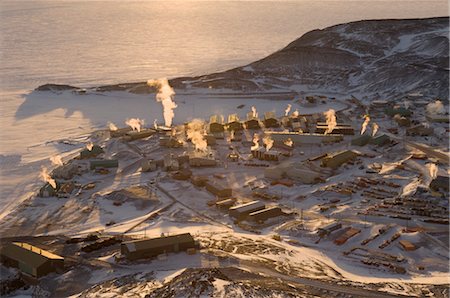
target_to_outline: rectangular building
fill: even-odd
[[[215,181],[207,181],[206,180],[205,185],[206,190],[207,190],[214,195],[220,198],[231,197],[232,195],[232,189],[219,183]]]
[[[253,212],[248,215],[248,220],[250,220],[256,222],[264,222],[269,219],[284,215],[284,213],[279,206],[273,206],[264,209]]]
[[[243,219],[249,215],[250,213],[264,209],[265,209],[265,204],[260,201],[256,200],[247,203],[231,207],[229,210],[229,215],[237,219]]]
[[[14,242],[5,245],[2,249],[0,255],[3,264],[10,266],[17,267],[22,272],[37,278],[41,277],[51,272],[58,270],[62,270],[64,267],[64,258],[60,256],[26,243],[20,242]]]
[[[180,235],[166,236],[149,239],[125,242],[121,244],[121,254],[125,256],[130,260],[135,260],[145,258],[150,258],[165,253],[184,251],[190,248],[196,248],[196,244],[192,236],[189,233],[179,234]]]

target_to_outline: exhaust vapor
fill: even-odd
[[[142,120],[138,118],[131,118],[126,120],[125,124],[131,127],[132,129],[138,131],[136,132],[140,132],[142,127],[144,124],[144,120]]]
[[[173,88],[169,84],[167,78],[160,78],[162,79],[150,80],[147,81],[147,85],[154,87],[156,87],[157,91],[156,98],[157,101],[162,103],[163,109],[163,114],[166,127],[171,127],[174,116],[174,110],[177,106],[173,99],[175,92]]]
[[[363,135],[365,132],[370,121],[370,117],[367,115],[364,116],[364,121],[362,125],[360,134]]]
[[[46,167],[42,167],[41,170],[40,176],[43,181],[48,183],[53,187],[51,188],[55,189],[57,188],[56,181],[50,176]]]
[[[285,116],[289,116],[288,115],[290,111],[292,106],[290,105],[292,104],[288,104],[286,109],[285,110]]]
[[[328,111],[324,112],[326,119],[327,128],[324,134],[330,134],[334,129],[337,125],[336,117],[334,109],[329,109]]]

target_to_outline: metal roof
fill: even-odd
[[[142,240],[132,241],[122,243],[127,247],[128,251],[133,252],[141,250],[146,250],[160,247],[169,245],[173,245],[177,243],[187,243],[194,242],[194,240],[190,233],[183,233],[185,234],[174,235]]]
[[[235,210],[239,212],[246,212],[246,211],[254,209],[256,207],[264,207],[265,205],[264,203],[258,200],[256,200],[247,203],[231,207],[230,210],[230,211]]]
[[[36,268],[40,266],[49,260],[64,260],[64,258],[60,256],[26,243],[18,242],[14,242],[9,244],[8,244],[2,248],[1,254],[9,258],[29,265],[34,268]]]

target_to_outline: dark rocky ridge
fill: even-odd
[[[178,89],[201,88],[220,89],[224,88],[242,92],[285,91],[294,89],[312,92],[333,92],[357,94],[392,99],[413,92],[420,92],[429,97],[438,97],[448,101],[449,93],[449,17],[391,20],[369,20],[346,23],[308,32],[282,49],[262,59],[245,66],[218,73],[194,77],[183,77],[170,80],[171,85]],[[152,93],[154,89],[147,86],[145,82],[98,86],[95,91],[127,91],[135,93]],[[47,84],[36,89],[45,90],[66,88],[73,90],[72,86],[51,85]]]

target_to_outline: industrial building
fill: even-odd
[[[264,115],[264,119],[263,122],[265,127],[268,128],[275,128],[280,126],[280,125],[277,119],[275,112],[271,111],[270,112],[266,112]]]
[[[160,146],[166,147],[169,148],[179,148],[183,146],[183,143],[176,139],[176,138],[169,136],[162,136],[159,138],[159,142]]]
[[[163,163],[164,170],[169,171],[176,171],[180,168],[178,160],[174,154],[168,154],[164,156]]]
[[[428,136],[432,135],[434,131],[432,127],[429,127],[422,124],[421,124],[414,126],[407,129],[406,131],[406,135],[411,136]]]
[[[93,170],[97,168],[117,168],[118,166],[118,160],[116,159],[107,159],[103,160],[91,160],[90,163],[90,169]]]
[[[43,198],[56,196],[57,192],[60,187],[60,182],[59,184],[56,180],[56,189],[52,187],[49,183],[47,183],[43,186],[40,188],[38,196]]]
[[[447,192],[449,191],[449,187],[450,181],[449,176],[437,176],[430,184],[430,188],[436,191],[443,190]]]
[[[239,119],[238,115],[236,114],[231,114],[228,116],[227,129],[229,131],[238,131],[243,130],[243,126]]]
[[[80,159],[83,159],[94,158],[103,153],[104,153],[104,150],[98,145],[93,145],[91,149],[92,150],[90,150],[86,148],[80,152]]]
[[[367,134],[364,134],[352,139],[351,144],[355,146],[364,146],[368,144],[371,140],[371,136]]]
[[[340,152],[333,155],[328,155],[322,159],[321,166],[330,168],[335,169],[339,168],[341,165],[354,159],[359,155],[355,152],[351,150],[345,150],[347,151]]]
[[[256,200],[247,203],[231,207],[229,210],[229,215],[239,220],[245,219],[250,213],[264,209],[265,209],[265,204],[260,201]]]
[[[161,254],[174,252],[185,251],[191,248],[196,248],[197,245],[191,234],[187,233],[179,234],[180,235],[164,236],[150,239],[140,240],[125,242],[121,244],[121,254],[125,256],[127,259],[132,260],[155,257]]]
[[[269,219],[277,217],[285,214],[281,209],[281,208],[277,206],[273,206],[267,208],[252,212],[249,214],[247,219],[250,221],[259,222],[264,222]]]
[[[302,164],[287,162],[289,163],[283,163],[279,165],[268,167],[264,170],[264,175],[266,178],[280,180],[278,179],[287,178],[299,181],[302,183],[309,184],[316,183],[320,178],[320,173],[311,170],[301,165]]]
[[[369,142],[371,144],[379,146],[382,146],[387,144],[391,141],[388,135],[383,134],[381,135],[372,137]]]
[[[344,244],[347,240],[361,232],[361,230],[354,228],[351,227],[345,231],[343,235],[340,236],[336,239],[334,241],[335,244],[340,245]]]
[[[64,269],[64,258],[60,256],[26,243],[20,242],[14,242],[5,245],[0,252],[0,256],[2,263],[8,266],[16,267],[22,272],[35,278],[39,278],[49,273]]]
[[[235,201],[236,200],[232,198],[228,198],[228,199],[221,200],[216,202],[215,204],[217,208],[222,209],[228,209],[234,205]]]
[[[426,117],[427,120],[431,122],[440,123],[449,123],[449,114],[438,115],[434,114],[433,115],[427,114]]]
[[[294,132],[286,132],[268,131],[264,132],[269,136],[275,141],[279,141],[283,142],[289,139],[293,140],[293,145],[296,146],[304,144],[313,144],[328,143],[332,143],[339,142],[343,140],[343,135],[337,134],[326,135],[322,134],[313,134]]]
[[[224,132],[225,128],[224,127],[224,120],[222,115],[213,115],[210,117],[209,128],[209,132],[214,134],[216,133],[220,133]]]
[[[272,161],[278,161],[279,157],[279,152],[274,150],[266,151],[266,149],[262,147],[259,148],[251,151],[253,157],[259,159],[259,160]]]
[[[127,133],[133,130],[132,129],[131,127],[124,127],[126,128],[122,128],[115,130],[110,130],[110,136],[113,138],[121,137],[123,136]]]
[[[354,135],[355,133],[355,131],[353,127],[349,126],[336,126],[332,131],[331,133],[334,134],[350,135]],[[324,134],[327,129],[328,129],[328,125],[321,125],[317,124],[316,128],[315,133],[322,134]]]
[[[400,240],[399,243],[402,248],[406,251],[412,251],[416,250],[416,249],[415,245],[410,242],[411,241],[405,240]]]
[[[342,228],[342,224],[337,222],[333,222],[323,227],[318,228],[318,234],[321,236],[327,235],[333,232],[334,231],[338,230]]]
[[[213,158],[207,157],[190,157],[189,160],[189,165],[192,167],[213,167],[217,165],[217,161]]]
[[[157,131],[150,129],[144,129],[146,130],[136,131],[131,131],[127,133],[123,136],[123,139],[126,141],[132,141],[149,137],[153,135]]]
[[[157,168],[157,164],[155,160],[149,159],[143,159],[141,163],[141,168],[142,172],[148,172],[155,171]]]
[[[206,180],[205,185],[206,190],[207,190],[214,195],[220,198],[231,197],[232,195],[232,189],[219,183],[215,181],[207,181]]]
[[[253,112],[249,112],[248,114],[247,112],[247,119],[245,122],[245,127],[248,129],[260,129],[261,127],[259,121],[260,120],[256,117],[255,117]]]

